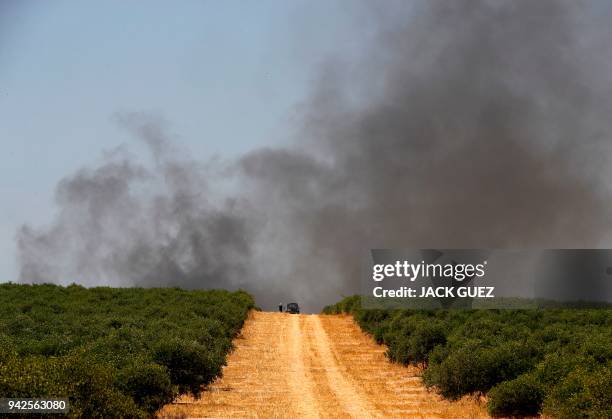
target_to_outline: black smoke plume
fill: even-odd
[[[313,309],[358,290],[360,262],[364,250],[376,247],[418,248],[597,247],[611,243],[610,169],[612,37],[609,28],[610,6],[603,3],[548,1],[478,1],[373,3],[367,9],[368,25],[355,29],[375,32],[356,60],[337,57],[325,66],[303,109],[298,138],[291,148],[254,150],[233,163],[200,163],[179,157],[159,120],[142,114],[121,115],[119,121],[150,145],[154,163],[149,168],[117,155],[98,167],[81,170],[61,181],[55,193],[60,214],[51,226],[38,230],[24,225],[18,235],[22,281],[82,282],[88,284],[245,288],[254,292],[264,308],[292,298]]]

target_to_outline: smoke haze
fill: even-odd
[[[303,105],[297,139],[292,147],[254,150],[235,161],[196,162],[175,149],[163,118],[145,113],[119,114],[116,121],[149,146],[152,164],[138,163],[121,149],[107,155],[99,166],[83,169],[63,179],[55,191],[59,213],[51,226],[40,228],[25,226],[17,233],[22,281],[118,285],[244,288],[254,293],[263,308],[294,299],[313,310],[359,290],[360,259],[365,249],[376,248],[596,247],[610,245],[610,136],[612,37],[601,16],[609,16],[609,6],[557,1],[468,1],[386,2],[384,11],[366,10],[369,28],[376,34],[357,59],[336,58],[321,69],[311,95]]]

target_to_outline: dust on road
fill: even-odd
[[[228,356],[228,365],[224,368],[223,377],[211,385],[198,401],[187,395],[160,411],[161,417],[197,417],[216,418],[239,417],[266,418],[357,418],[380,417],[452,418],[476,418],[487,417],[484,407],[468,397],[455,403],[446,401],[423,386],[418,369],[390,363],[385,356],[385,347],[377,344],[368,336],[364,334],[349,316],[314,315],[293,315],[285,313],[253,312],[245,324],[241,334],[235,341],[236,349]]]

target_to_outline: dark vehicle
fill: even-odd
[[[299,314],[300,312],[299,305],[296,303],[288,303],[286,308],[286,312],[292,314]]]

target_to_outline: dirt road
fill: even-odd
[[[215,417],[307,418],[378,417],[465,418],[487,417],[483,408],[469,399],[451,403],[426,390],[422,384],[417,369],[389,363],[384,354],[385,349],[363,333],[349,316],[293,315],[282,313],[254,312],[247,321],[240,336],[235,341],[236,349],[230,354],[223,378],[212,384],[199,400],[186,396],[161,410],[161,417]]]

